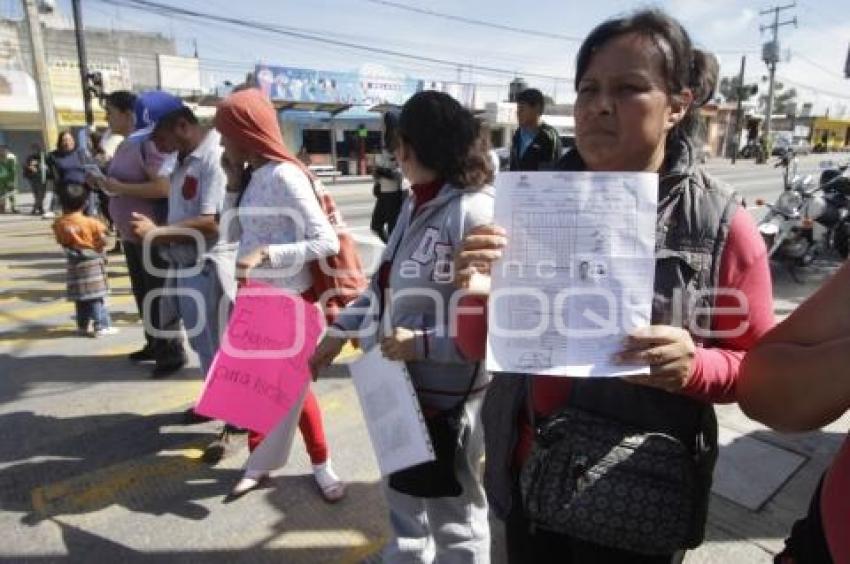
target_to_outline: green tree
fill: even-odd
[[[727,102],[737,102],[741,90],[739,76],[725,77],[721,79],[718,91]],[[745,102],[752,98],[757,93],[758,89],[755,84],[746,84],[745,82],[742,101]]]
[[[774,102],[772,112],[774,114],[787,114],[796,112],[797,98],[797,91],[793,88],[785,89],[784,85],[780,82],[776,81],[774,84]],[[767,94],[764,94],[759,97],[759,108],[762,113],[766,112],[767,108]]]
[[[739,76],[734,76],[732,77],[722,77],[719,87],[719,92],[727,102],[737,102],[740,83]]]

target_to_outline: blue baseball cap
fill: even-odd
[[[161,91],[156,90],[139,93],[135,104],[136,130],[146,129],[152,131],[155,127],[158,121],[167,115],[184,108],[185,107],[181,99],[171,94]]]

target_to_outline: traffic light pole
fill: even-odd
[[[735,115],[734,130],[734,135],[733,152],[731,160],[732,165],[736,163],[737,155],[739,151],[740,136],[740,129],[743,110],[744,78],[746,58],[745,54],[741,59],[741,65],[737,90],[737,106]]]
[[[89,76],[87,64],[87,58],[80,0],[72,0],[72,4],[77,48],[82,89],[86,124],[90,130],[94,123],[94,117],[92,107],[91,91],[89,85]]]

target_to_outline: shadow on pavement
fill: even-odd
[[[230,549],[206,549],[193,547],[182,550],[140,551],[65,522],[61,518],[49,518],[60,530],[67,554],[60,559],[69,562],[168,562],[185,563],[281,562],[297,564],[305,563],[332,563],[353,564],[361,562],[379,550],[384,541],[386,532],[377,526],[361,528],[355,518],[363,509],[380,502],[380,490],[377,484],[358,482],[350,484],[348,497],[337,505],[319,507],[314,511],[290,511],[294,504],[293,497],[305,489],[300,482],[309,478],[294,476],[274,480],[276,489],[267,494],[274,500],[289,497],[289,501],[283,502],[278,508],[282,514],[280,521],[275,523],[265,538],[248,546]],[[60,558],[43,556],[16,557],[19,562],[54,562]],[[297,538],[314,538],[315,546],[306,545]],[[254,526],[266,528],[267,523],[255,523]],[[294,537],[292,541],[286,541],[287,534]],[[235,525],[246,526],[244,521]],[[266,491],[253,492],[258,495]]]
[[[42,383],[60,384],[66,382],[77,387],[87,384],[110,382],[145,381],[151,378],[152,364],[135,364],[129,361],[126,354],[97,355],[91,356],[77,355],[73,356],[57,355],[14,356],[4,353],[0,358],[0,374],[4,374],[0,381],[0,402],[13,402],[26,392]],[[168,380],[199,380],[198,368],[187,366],[178,372],[168,377]],[[40,393],[41,397],[55,395],[58,402],[64,392],[60,386],[54,386],[57,390]],[[85,351],[85,346],[97,340],[87,337],[79,337],[81,353]]]
[[[156,452],[194,445],[200,448],[215,436],[216,424],[183,428],[174,432],[164,432],[163,427],[182,425],[182,413],[169,413],[151,416],[141,416],[131,413],[63,418],[39,415],[32,412],[14,412],[0,416],[0,462],[5,463],[0,471],[0,506],[1,510],[28,513],[21,521],[32,526],[45,519],[61,515],[90,513],[117,503],[132,511],[160,514],[171,513],[190,519],[202,519],[209,512],[192,500],[225,493],[227,482],[195,485],[184,481],[214,471],[199,461],[180,455],[153,456]],[[148,499],[158,497],[138,495],[145,488],[179,494],[165,506],[161,503],[150,508],[146,504]],[[163,487],[168,477],[180,479],[180,486]],[[217,471],[230,479],[236,479],[232,471]],[[30,438],[25,442],[14,440],[25,433]]]
[[[28,264],[17,265],[15,266],[30,267],[30,261],[36,261],[48,259],[55,261],[61,261],[65,259],[58,244],[55,250],[36,252],[0,252],[0,259],[9,261],[24,262]],[[21,234],[16,236],[31,238],[32,234]]]
[[[64,299],[66,292],[64,288],[46,289],[34,288],[26,289],[17,288],[8,290],[1,293],[5,296],[17,298],[19,300],[34,303],[48,303],[57,300]]]
[[[65,258],[61,256],[51,257],[42,255],[38,261],[34,260],[13,264],[8,267],[10,272],[36,270],[55,270],[64,268],[65,262]],[[50,260],[43,260],[50,257]]]

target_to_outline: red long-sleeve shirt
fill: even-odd
[[[747,304],[741,304],[736,297],[721,294],[716,300],[712,328],[715,332],[728,331],[746,323],[746,330],[738,336],[719,338],[711,348],[698,347],[689,378],[682,392],[699,400],[714,403],[726,403],[735,401],[735,386],[741,362],[746,351],[774,325],[771,277],[764,244],[750,215],[742,208],[732,218],[726,246],[721,257],[719,276],[719,288],[738,290],[746,299]],[[532,403],[537,417],[547,417],[565,404],[569,394],[571,379],[566,377],[535,376],[532,391]],[[481,307],[482,314],[459,314],[457,344],[462,353],[470,359],[480,359],[485,356],[487,323],[486,309]],[[520,432],[516,455],[518,461],[524,460],[530,450],[533,437],[533,430],[523,410],[520,416]],[[486,302],[481,298],[467,297],[459,303],[471,309]],[[721,308],[736,308],[742,305],[745,313],[734,315]]]

